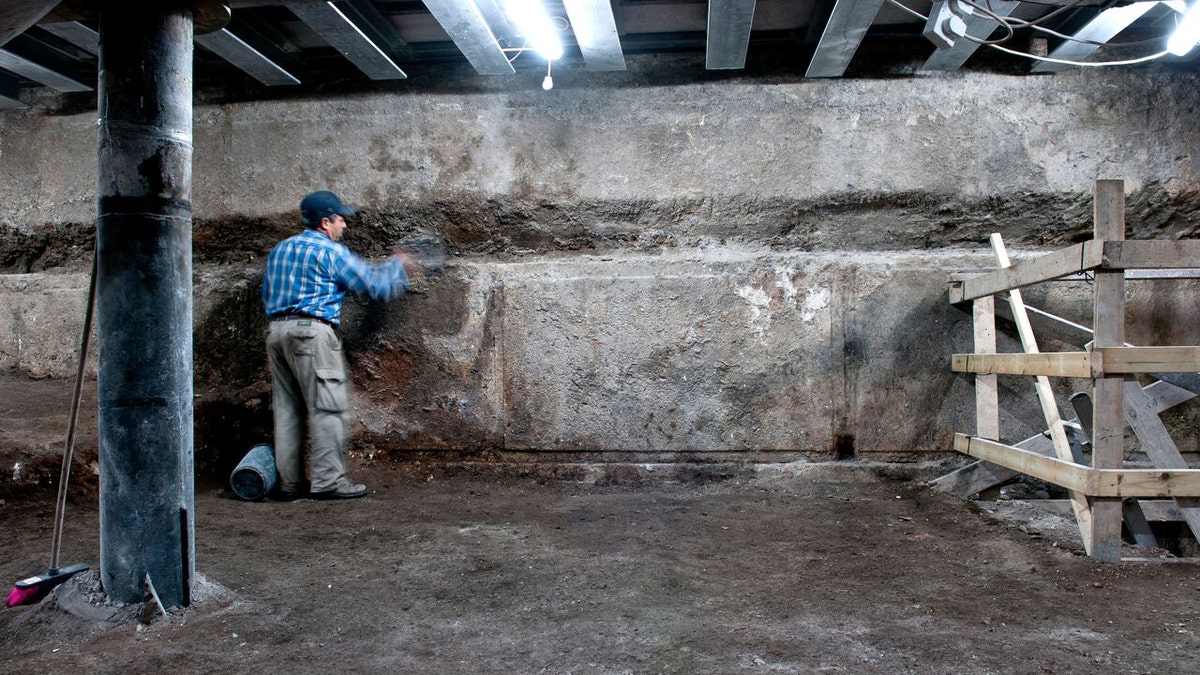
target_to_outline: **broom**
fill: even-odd
[[[17,581],[6,602],[7,607],[36,603],[45,597],[49,592],[75,575],[88,569],[88,565],[80,563],[63,568],[59,566],[60,551],[68,485],[74,449],[74,440],[93,313],[98,261],[98,251],[94,251],[84,322],[80,343],[77,369],[69,418],[67,437],[59,479],[52,543],[50,567],[45,574],[35,575]]]

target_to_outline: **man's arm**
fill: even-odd
[[[408,290],[410,286],[410,278],[404,261],[398,254],[379,264],[373,264],[356,256],[343,246],[338,254],[334,258],[334,276],[337,282],[348,290],[375,300],[386,301],[394,299]]]

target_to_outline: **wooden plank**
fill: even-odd
[[[1094,497],[1096,501],[1109,501],[1132,497],[1183,497],[1200,498],[1200,469],[1172,470],[1148,469],[1096,469],[1027,451],[998,442],[955,433],[955,449],[965,454],[1003,466],[1066,488],[1072,492]]]
[[[1155,467],[1166,469],[1187,469],[1188,465],[1182,456],[1158,414],[1155,404],[1135,381],[1126,381],[1124,394],[1125,398],[1125,419],[1140,440],[1144,451]],[[1200,540],[1200,501],[1193,499],[1180,499],[1178,505],[1194,536]]]
[[[1092,397],[1093,403],[1093,469],[1117,469],[1123,464],[1124,442],[1123,377],[1107,375],[1094,380]],[[1123,271],[1107,268],[1095,270],[1093,319],[1094,349],[1123,346],[1125,338],[1125,315],[1124,278]],[[1123,182],[1118,180],[1098,180],[1095,184],[1094,209],[1094,238],[1110,243],[1125,239],[1125,203]],[[1120,557],[1122,501],[1116,499],[1093,498],[1092,505],[1091,556],[1101,561],[1117,561]]]
[[[967,498],[1018,476],[1020,472],[1010,468],[984,461],[977,461],[931,481],[931,486],[941,491]],[[1054,450],[1052,443],[1046,434],[1039,433],[1019,443],[1015,447],[1047,456],[1053,455]]]
[[[1093,350],[1093,354],[1099,354],[1100,358],[1093,360],[1093,366],[1099,374],[1110,375],[1167,372],[1194,373],[1200,371],[1200,346],[1165,346],[1143,347],[1124,346],[1104,347],[1098,346]]]
[[[975,378],[976,404],[976,436],[1000,440],[998,390],[998,377],[994,374],[978,374]],[[995,323],[995,306],[994,297],[990,296],[975,299],[973,306],[974,349],[976,353],[995,354],[997,345]]]
[[[931,481],[931,486],[941,491],[967,498],[1004,482],[1018,475],[1018,471],[983,461],[976,461]],[[1153,407],[1154,412],[1158,414],[1196,397],[1195,393],[1163,381],[1156,381],[1146,386],[1143,391]],[[1047,434],[1043,432],[1032,436],[1018,443],[1014,447],[1049,456],[1054,454],[1054,448]],[[1089,397],[1088,418],[1085,422],[1082,418],[1077,421],[1081,427],[1091,428],[1091,409]],[[1074,458],[1076,438],[1081,432],[1069,434]],[[1182,520],[1181,515],[1174,520]]]
[[[1138,500],[1131,499],[1124,504],[1122,510],[1122,517],[1126,527],[1133,536],[1137,545],[1157,547],[1158,543],[1139,505]],[[1090,436],[1093,422],[1092,403],[1089,395],[1083,392],[1074,394],[1070,398],[1071,405],[1075,410],[1081,426],[1081,433],[1087,435],[1090,443]],[[1080,464],[1087,464],[1083,454],[1079,452],[1076,456],[1075,461]],[[1133,381],[1133,385],[1137,390],[1138,394],[1142,394],[1142,388]]]
[[[955,434],[955,449],[965,454],[1003,466],[1066,488],[1074,494],[1083,495],[1082,490],[1088,486],[1088,468],[1056,457],[1049,457],[994,441],[967,436],[963,434]]]
[[[1048,378],[1044,376],[1037,376],[1035,381],[1038,398],[1057,458],[1067,464],[1072,458],[1070,446],[1061,422],[1061,417]],[[1024,305],[1020,290],[1014,289],[1009,291],[1010,304],[1025,353],[1038,353],[1038,347]],[[1070,490],[1070,496],[1085,549],[1091,555],[1093,538],[1092,512],[1091,507],[1085,496],[1076,490]],[[994,232],[990,237],[993,249],[998,261],[999,267],[1006,268],[1011,265],[1000,234]]]
[[[1093,469],[1086,469],[1086,482],[1083,490],[1086,494],[1103,499],[1120,499],[1132,497],[1175,498],[1200,498],[1200,469],[1173,470],[1147,469]]]
[[[954,372],[1083,378],[1091,378],[1093,373],[1092,355],[1087,352],[1054,352],[1050,353],[958,354],[952,355],[951,367]]]
[[[1141,269],[1175,269],[1200,267],[1200,240],[1125,240],[1109,239],[1104,242],[1101,268],[1108,270]]]
[[[1138,500],[1130,499],[1123,506],[1123,519],[1126,526],[1133,537],[1137,545],[1155,548],[1159,547],[1158,542],[1142,509]]]
[[[951,302],[956,303],[1019,288],[1100,267],[1103,260],[1104,242],[1088,241],[1034,258],[979,276],[963,280],[957,288],[962,297],[957,297],[952,286]]]
[[[1148,522],[1181,522],[1183,518],[1174,500],[1163,500],[1141,499],[1138,503],[1143,514]],[[1071,506],[1068,500],[1025,500],[1052,512],[1067,516],[1071,515]]]

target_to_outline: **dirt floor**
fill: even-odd
[[[37,605],[0,610],[0,673],[246,672],[295,673],[320,672],[566,674],[671,673],[1200,673],[1200,565],[1191,560],[1100,565],[1081,555],[1070,523],[1000,502],[983,507],[935,492],[889,468],[855,463],[782,465],[722,481],[678,482],[636,471],[621,485],[436,471],[356,460],[354,475],[373,489],[366,499],[348,502],[241,502],[216,480],[199,479],[195,507],[198,581],[193,605],[164,616],[88,602],[97,588],[94,571]],[[0,505],[0,577],[5,584],[46,569],[54,496],[48,487],[8,496]],[[62,562],[98,563],[98,522],[95,494],[84,487],[70,504]],[[37,434],[38,421],[0,410],[7,439]]]

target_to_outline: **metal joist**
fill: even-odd
[[[1150,10],[1160,4],[1155,2],[1137,2],[1125,6],[1108,8],[1095,17],[1075,33],[1072,40],[1066,40],[1049,54],[1051,58],[1074,61],[1080,61],[1093,54],[1102,46]],[[1069,64],[1041,61],[1030,70],[1035,73],[1044,73],[1060,71],[1073,67]]]
[[[471,0],[423,0],[426,6],[477,72],[482,75],[497,75],[514,74],[515,70],[509,61],[483,15]]]
[[[952,47],[937,49],[922,66],[921,71],[951,71],[959,69],[982,45],[978,42],[964,38],[958,38]],[[981,13],[966,16],[966,34],[979,40],[986,40],[1000,24],[994,19]],[[991,0],[987,7],[992,13],[1001,18],[1010,16],[1021,3],[1016,1],[1000,0]]]
[[[98,55],[99,51],[99,33],[78,21],[41,23],[39,27],[61,39],[91,54]]]
[[[586,65],[586,69],[592,71],[624,71],[626,66],[611,4],[608,0],[562,0],[575,36]],[[753,5],[753,0],[748,1]]]
[[[837,0],[829,20],[826,24],[805,76],[810,77],[838,77],[842,76],[883,4],[883,0]]]
[[[710,0],[708,5],[706,69],[744,69],[755,8],[755,0]]]
[[[0,109],[12,109],[29,107],[19,100],[19,85],[16,78],[0,73]]]
[[[195,42],[215,53],[263,84],[269,86],[300,84],[301,81],[225,28],[215,32],[195,36]]]
[[[28,60],[4,49],[0,49],[0,68],[61,92],[78,92],[93,91],[92,87],[74,80],[62,74]]]
[[[393,61],[389,55],[343,12],[331,2],[321,3],[287,2],[286,6],[300,19],[370,78],[376,80],[402,79],[408,77]]]

